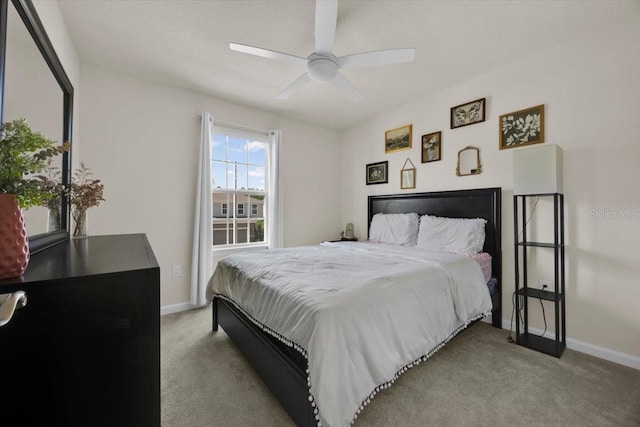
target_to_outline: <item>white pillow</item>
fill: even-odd
[[[373,216],[370,227],[369,240],[382,243],[388,243],[409,246],[415,246],[417,238],[418,230],[419,217],[416,213],[398,214],[386,214],[378,213]]]
[[[453,218],[439,217],[428,215],[421,216],[417,242],[417,247],[426,248],[435,250],[465,254],[470,254],[482,252],[485,239],[485,226],[486,220],[481,218],[472,219],[462,218]]]

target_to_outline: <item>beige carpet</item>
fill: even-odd
[[[459,335],[430,359],[405,373],[393,386],[377,395],[357,420],[355,426],[633,426],[640,427],[640,371],[567,349],[561,360],[506,342],[507,332],[479,322]],[[204,426],[293,426],[291,420],[240,353],[221,329],[213,335],[210,326],[211,309],[200,309],[161,317],[162,426]]]

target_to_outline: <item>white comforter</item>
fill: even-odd
[[[340,242],[311,246],[232,255],[220,262],[209,283],[207,294],[209,299],[218,294],[231,299],[256,321],[305,350],[309,366],[310,392],[317,406],[322,424],[330,426],[344,426],[349,424],[377,390],[390,384],[410,365],[430,355],[472,320],[489,313],[492,307],[490,296],[479,265],[472,259],[458,255],[416,248],[367,243]]]

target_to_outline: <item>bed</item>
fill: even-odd
[[[300,426],[317,425],[320,419],[326,424],[347,425],[380,389],[388,387],[401,374],[416,364],[424,361],[470,322],[466,321],[459,325],[448,323],[452,329],[448,335],[433,337],[435,344],[431,343],[423,355],[416,358],[410,355],[409,363],[401,367],[389,381],[384,381],[372,388],[371,393],[363,399],[353,418],[334,422],[326,412],[319,414],[318,407],[329,408],[315,401],[327,403],[326,394],[319,391],[311,393],[312,385],[318,387],[315,381],[336,374],[323,367],[318,368],[317,361],[332,357],[333,346],[324,348],[324,358],[316,356],[314,364],[307,351],[310,345],[314,349],[314,344],[277,332],[277,328],[268,327],[248,313],[257,309],[249,302],[245,302],[247,310],[228,295],[214,294],[212,301],[213,331],[220,325],[253,366],[296,424]],[[411,213],[451,218],[482,218],[486,219],[483,251],[491,255],[492,282],[494,286],[489,305],[493,326],[501,328],[501,258],[500,243],[501,239],[500,212],[501,189],[497,188],[376,196],[368,197],[368,217],[370,225],[376,214],[390,214]],[[367,259],[369,250],[357,245],[337,244],[336,248],[330,250],[343,254],[349,251],[369,263],[382,263],[383,258],[376,254]],[[385,299],[381,299],[381,308],[370,302],[362,303],[365,308],[360,311],[380,311],[381,322],[374,331],[385,329],[387,323],[398,326],[401,316],[396,319],[383,309]],[[392,249],[386,256],[390,259],[398,258],[414,264],[419,260],[402,248]],[[307,248],[308,256],[321,255],[329,249],[322,246],[317,248]],[[462,262],[447,255],[436,255],[437,263]],[[364,356],[373,367],[377,367],[375,358],[377,353],[372,351]],[[405,339],[394,352],[403,353]],[[476,313],[466,319],[470,321],[482,317]],[[337,357],[338,364],[334,371],[341,371],[341,358]],[[325,369],[322,374],[310,375],[310,368],[312,373]],[[354,308],[354,316],[359,315],[358,309]],[[275,318],[264,322],[270,325]],[[350,329],[338,323],[339,328]],[[385,289],[379,283],[377,289]],[[437,297],[434,293],[426,298]]]

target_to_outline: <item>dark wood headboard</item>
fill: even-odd
[[[492,255],[492,274],[498,281],[498,289],[501,290],[502,283],[501,276],[502,271],[501,242],[501,188],[485,188],[477,189],[385,195],[368,196],[368,225],[376,213],[409,213],[414,212],[420,215],[428,214],[442,217],[461,218],[483,218],[487,220],[485,228],[486,234],[484,251]],[[501,316],[501,312],[496,312],[494,316],[494,327],[496,324],[496,315]]]

